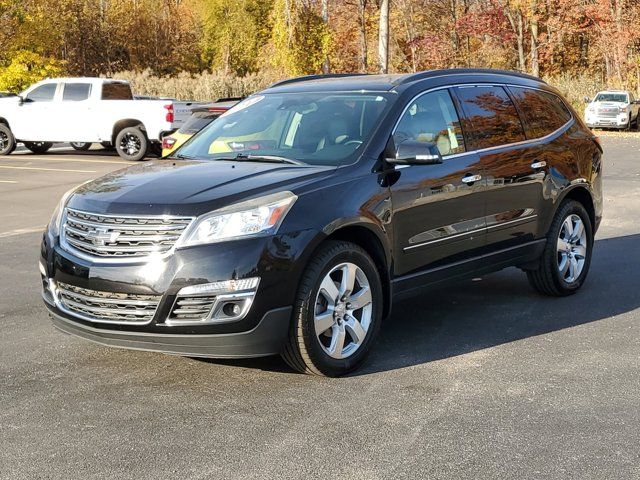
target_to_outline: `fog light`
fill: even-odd
[[[223,313],[229,317],[233,317],[238,316],[241,312],[241,308],[237,303],[229,302],[231,303],[226,303],[223,307]]]

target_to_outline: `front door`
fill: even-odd
[[[393,134],[394,141],[396,145],[407,139],[435,143],[443,158],[443,163],[438,165],[398,167],[391,189],[393,215],[394,257],[394,275],[399,278],[400,290],[412,288],[413,283],[420,283],[420,277],[429,272],[442,270],[453,264],[462,264],[481,250],[485,242],[485,210],[484,199],[485,183],[479,157],[472,153],[467,153],[457,110],[447,89],[425,93],[413,101],[404,112]]]
[[[58,87],[58,83],[46,83],[40,85],[29,91],[24,95],[24,101],[16,110],[16,115],[14,119],[11,123],[11,128],[16,138],[20,140],[31,141],[50,141],[57,140],[56,135],[56,130],[60,122],[53,118],[53,108]]]

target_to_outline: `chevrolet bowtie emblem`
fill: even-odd
[[[97,228],[87,232],[85,237],[95,246],[104,246],[108,243],[113,243],[117,240],[120,235],[120,232],[109,231],[105,228]]]

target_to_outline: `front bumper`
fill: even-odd
[[[615,128],[619,129],[626,128],[629,123],[629,118],[626,114],[624,115],[620,115],[616,117],[607,117],[587,116],[586,119],[587,126],[590,128]]]
[[[291,307],[285,307],[273,310],[265,314],[256,327],[249,331],[236,333],[220,334],[164,334],[144,332],[135,332],[97,328],[77,322],[61,315],[58,310],[48,304],[46,304],[55,327],[65,333],[80,337],[102,345],[130,349],[150,351],[186,356],[216,358],[240,358],[266,356],[276,354],[282,350],[288,331],[291,314]]]
[[[306,246],[316,234],[313,230],[294,233],[179,249],[167,258],[148,263],[132,263],[104,264],[81,258],[61,248],[57,241],[44,234],[41,252],[41,269],[46,305],[56,327],[66,332],[98,343],[119,347],[158,351],[183,355],[227,358],[261,356],[279,353],[286,338],[298,280],[305,262],[302,258]],[[186,287],[233,279],[238,280],[252,277],[261,277],[250,310],[239,320],[204,324],[176,324],[168,321],[179,291]],[[99,292],[109,292],[136,295],[158,295],[161,299],[152,320],[147,325],[92,321],[63,309],[45,293],[48,282],[70,285]]]

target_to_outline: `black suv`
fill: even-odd
[[[516,266],[524,270],[534,288],[547,296],[572,295],[585,282],[602,210],[600,143],[557,92],[538,78],[509,72],[485,70],[444,70],[405,75],[343,75],[306,77],[281,82],[244,100],[187,142],[174,156],[118,171],[78,187],[63,198],[44,235],[40,260],[44,300],[57,328],[105,345],[205,357],[246,357],[279,354],[297,371],[332,376],[341,375],[359,366],[369,352],[383,319],[389,315],[393,300],[439,282]]]

